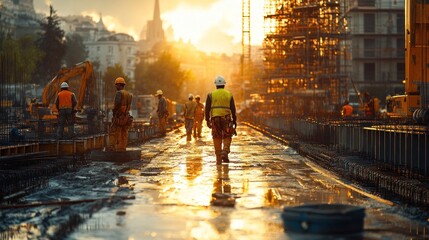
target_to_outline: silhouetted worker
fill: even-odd
[[[201,99],[199,95],[196,95],[195,99],[196,101],[196,107],[194,120],[193,135],[195,139],[196,137],[200,138],[202,137],[201,132],[202,134],[202,123],[204,119],[204,104],[201,103],[200,100]]]
[[[63,82],[61,85],[61,90],[58,94],[55,103],[59,115],[58,120],[57,137],[60,139],[64,138],[63,134],[64,132],[64,127],[68,127],[68,137],[74,137],[74,115],[76,112],[75,106],[76,108],[77,102],[76,97],[74,93],[68,90],[69,86],[67,82]]]
[[[185,103],[184,108],[185,127],[186,131],[187,141],[191,141],[193,127],[195,114],[196,106],[196,102],[193,101],[193,95],[191,94],[189,94],[188,101]]]
[[[114,103],[112,123],[111,131],[109,137],[109,146],[108,150],[113,151],[122,152],[126,151],[126,147],[128,143],[128,134],[129,128],[132,123],[132,118],[129,113],[132,101],[132,95],[128,91],[124,90],[126,83],[124,78],[120,77],[115,79],[115,84],[117,91],[114,98]]]
[[[216,164],[220,164],[223,162],[229,162],[228,154],[230,153],[230,147],[232,139],[232,135],[235,134],[236,122],[236,109],[233,95],[228,91],[224,89],[226,82],[222,76],[216,76],[214,83],[216,86],[216,90],[208,94],[205,106],[206,106],[205,115],[208,127],[212,129],[212,134],[216,157]]]
[[[373,100],[368,92],[364,92],[363,96],[364,112],[364,116],[366,117],[370,117],[370,118],[374,117],[374,104]]]
[[[159,123],[159,130],[162,136],[165,136],[166,134],[166,129],[167,119],[169,114],[167,108],[167,104],[166,100],[163,96],[163,91],[161,90],[157,90],[156,95],[158,98],[159,99],[158,104],[157,112]]]
[[[12,143],[17,143],[21,142],[25,140],[25,136],[20,133],[18,128],[16,124],[15,123],[12,127],[11,131],[9,133],[9,141]]]

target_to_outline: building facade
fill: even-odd
[[[41,14],[36,14],[34,9],[33,0],[4,0],[0,2],[0,30],[1,34],[9,36],[15,38],[20,38],[26,35],[35,35],[40,32],[40,26],[39,21],[45,17]]]
[[[351,56],[350,78],[360,92],[365,91],[377,96],[381,99],[385,99],[386,95],[392,95],[396,93],[403,93],[404,89],[403,81],[405,78],[405,67],[404,58],[405,54],[404,31],[404,0],[351,0],[347,2],[346,11],[346,16],[348,20],[349,37],[350,43],[349,56]]]
[[[113,34],[109,36],[100,38],[96,41],[86,42],[85,44],[88,50],[89,60],[99,63],[99,67],[98,71],[105,72],[108,67],[111,67],[119,63],[132,84],[135,82],[135,70],[136,64],[137,44],[133,37],[127,34],[121,33]]]

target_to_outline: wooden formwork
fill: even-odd
[[[39,150],[39,144],[37,143],[34,143],[30,144],[24,144],[20,145],[4,146],[0,147],[0,156],[10,156],[14,155],[31,153],[40,151]]]
[[[102,134],[101,135],[97,135],[71,140],[62,140],[46,142],[40,143],[40,151],[46,151],[51,154],[58,155],[66,155],[83,154],[91,150],[104,148],[105,143],[106,135]]]

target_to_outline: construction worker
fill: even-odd
[[[233,95],[228,91],[224,89],[226,82],[223,76],[216,76],[214,83],[216,86],[216,90],[208,94],[206,101],[205,117],[207,122],[207,126],[212,129],[212,134],[216,157],[216,164],[221,164],[222,162],[229,162],[228,154],[230,153],[230,147],[232,139],[232,135],[235,134],[236,122],[236,109]]]
[[[364,116],[367,118],[373,118],[374,116],[374,103],[373,99],[368,92],[364,92],[363,96],[364,112]]]
[[[9,133],[9,141],[12,143],[17,143],[21,142],[25,140],[25,136],[21,133],[20,132],[17,124],[13,124],[13,125],[10,132]]]
[[[116,78],[114,83],[116,87],[117,91],[114,98],[114,102],[112,124],[109,136],[109,146],[108,150],[110,151],[125,152],[128,141],[128,134],[129,128],[132,123],[132,118],[129,113],[132,101],[132,95],[128,91],[124,90],[126,83],[123,77]]]
[[[379,117],[380,115],[380,101],[378,97],[374,96],[373,99],[374,116],[375,117]]]
[[[348,100],[345,100],[342,108],[341,115],[344,118],[348,118],[352,117],[353,111],[353,107],[350,105]]]
[[[185,103],[184,108],[185,127],[186,131],[187,141],[191,141],[193,127],[195,114],[196,107],[197,103],[193,101],[193,95],[191,94],[189,94],[188,101]]]
[[[193,134],[194,138],[201,138],[202,127],[202,123],[204,119],[204,103],[203,105],[200,101],[201,99],[199,95],[197,95],[195,96],[196,104],[196,108],[195,112],[194,121]]]
[[[166,129],[167,119],[169,114],[167,108],[167,104],[166,100],[163,96],[163,91],[161,90],[157,90],[156,95],[158,98],[159,99],[158,104],[157,112],[159,123],[159,130],[161,135],[164,136],[166,135]]]
[[[38,118],[37,109],[37,100],[36,98],[32,98],[28,106],[28,110],[29,114],[33,119],[37,119]]]
[[[75,108],[77,104],[76,97],[74,93],[68,90],[69,86],[67,82],[63,82],[61,85],[61,90],[58,94],[55,103],[55,105],[58,110],[58,120],[57,137],[60,139],[64,138],[63,134],[64,132],[64,127],[68,127],[68,137],[74,137],[74,116],[76,112]]]

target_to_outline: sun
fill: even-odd
[[[166,26],[171,26],[174,30],[174,36],[175,40],[179,40],[188,41],[195,44],[200,40],[209,28],[215,25],[219,22],[219,18],[213,13],[214,9],[207,9],[197,8],[184,4],[180,4],[177,8],[162,15],[163,23]]]
[[[223,34],[233,41],[231,44],[241,44],[242,35],[242,16],[241,1],[221,0],[207,7],[198,7],[183,3],[174,9],[163,13],[161,17],[163,21],[164,28],[171,26],[174,32],[174,40],[180,40],[194,44],[198,46],[198,44],[203,45],[202,41],[215,37],[220,34]],[[251,24],[252,44],[260,45],[262,43],[263,35],[263,1],[251,1]],[[213,46],[214,49],[220,49],[225,46],[220,45],[226,42],[219,42],[219,46]]]

